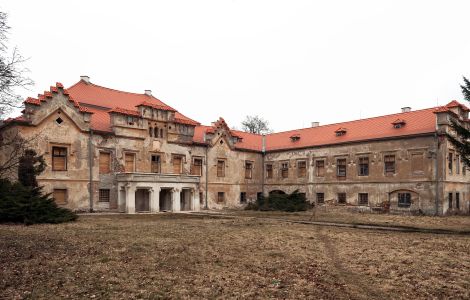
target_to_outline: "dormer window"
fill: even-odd
[[[298,134],[293,134],[295,135],[290,136],[290,138],[292,142],[296,142],[296,141],[300,140],[300,135]]]
[[[395,129],[397,129],[401,128],[406,125],[406,121],[402,119],[398,119],[396,120],[391,124],[393,125]]]
[[[347,129],[345,128],[338,128],[335,132],[336,136],[343,136],[347,133]]]
[[[130,116],[129,117],[128,115],[127,120],[128,125],[134,125],[135,120],[136,119]]]

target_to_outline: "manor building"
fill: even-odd
[[[290,193],[298,189],[314,205],[355,207],[359,210],[381,210],[404,213],[444,214],[457,212],[469,213],[470,194],[469,175],[465,165],[446,137],[452,119],[467,125],[469,108],[454,100],[445,106],[413,111],[405,107],[401,113],[323,126],[313,122],[311,127],[291,131],[260,135],[230,129],[222,118],[210,125],[202,125],[159,100],[148,89],[142,94],[125,92],[96,85],[86,76],[82,76],[80,81],[66,89],[60,82],[35,98],[27,98],[24,102],[25,107],[21,116],[3,121],[0,126],[1,138],[6,139],[18,133],[32,145],[47,161],[47,169],[37,178],[45,191],[51,193],[58,204],[76,210],[114,211],[127,213],[232,208],[239,208],[261,196],[273,193]],[[0,161],[8,158],[8,150],[0,154]]]

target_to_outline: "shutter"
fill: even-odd
[[[424,171],[424,163],[423,154],[421,153],[415,153],[417,154],[412,154],[411,164],[412,172],[415,173],[423,173]]]
[[[136,170],[134,169],[135,155],[132,153],[126,153],[125,156],[125,172],[133,172]]]
[[[66,198],[67,190],[65,189],[54,189],[53,192],[53,197],[56,204],[63,205],[61,204],[66,204]]]
[[[110,153],[100,152],[99,159],[99,173],[102,174],[106,174],[110,173]]]
[[[182,161],[181,157],[175,157],[177,156],[173,157],[173,173],[176,174],[181,174],[181,165]]]
[[[53,160],[53,170],[62,171],[66,170],[66,157],[54,157]]]

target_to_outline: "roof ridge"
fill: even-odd
[[[302,131],[311,129],[324,127],[331,126],[336,126],[347,123],[353,123],[368,120],[376,119],[386,117],[390,117],[396,115],[408,114],[423,111],[430,110],[434,110],[438,108],[439,108],[439,106],[435,106],[435,107],[420,109],[408,112],[403,112],[378,116],[354,120],[327,124],[315,127],[308,127],[283,131],[275,132],[266,135],[269,136],[285,133],[297,131]]]

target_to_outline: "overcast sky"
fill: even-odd
[[[34,96],[58,80],[68,87],[78,81],[80,75],[89,75],[93,83],[121,90],[143,93],[144,89],[151,89],[156,97],[197,121],[207,124],[221,116],[232,126],[239,126],[245,115],[259,115],[268,120],[275,131],[308,127],[313,120],[325,124],[398,112],[402,106],[410,106],[414,109],[425,108],[462,98],[459,87],[462,75],[470,76],[470,1],[377,1],[256,1],[252,0],[178,1],[35,1],[2,0],[0,10],[8,12],[11,29],[10,44],[18,46],[23,56],[31,58],[26,64],[36,85],[28,92],[21,92],[25,96]]]

